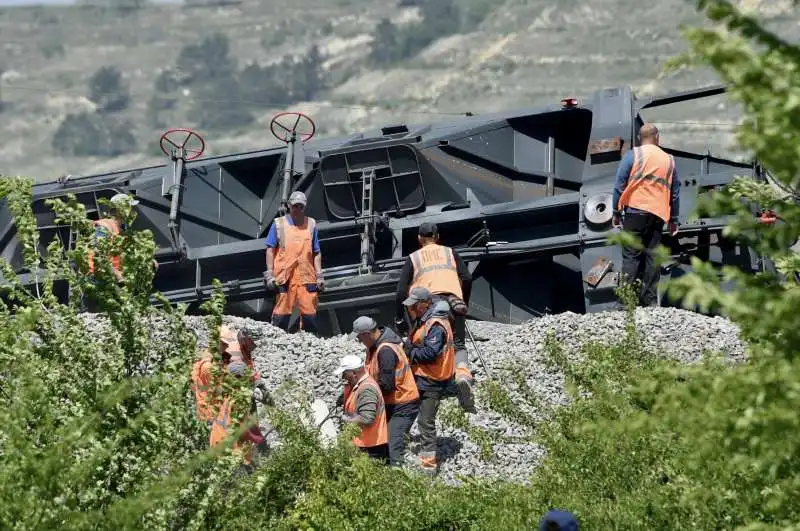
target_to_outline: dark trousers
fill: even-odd
[[[390,464],[394,466],[401,466],[404,462],[404,455],[406,444],[406,438],[419,412],[420,406],[420,400],[401,404],[386,404],[386,409],[388,424],[389,440],[388,447]]]
[[[664,225],[663,220],[649,212],[626,212],[623,221],[623,230],[638,237],[645,248],[643,251],[623,246],[622,251],[623,263],[621,281],[626,282],[641,281],[641,288],[638,302],[640,306],[655,306],[659,303],[657,291],[660,278],[660,267],[656,264],[653,252],[660,242]]]
[[[371,447],[360,447],[360,450],[366,453],[369,457],[378,461],[383,464],[387,464],[389,457],[389,448],[388,444],[384,444]]]
[[[447,396],[444,388],[436,387],[424,389],[420,389],[420,395],[421,399],[419,411],[418,425],[420,436],[420,457],[435,457],[437,448],[436,422],[436,418],[441,400]]]

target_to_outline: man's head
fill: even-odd
[[[650,123],[646,123],[639,129],[639,138],[642,145],[646,144],[650,144],[659,145],[660,139],[658,130],[655,125]]]
[[[380,336],[380,331],[375,320],[368,316],[359,316],[353,323],[353,333],[360,342],[368,349],[374,347]]]
[[[291,215],[297,218],[301,218],[304,214],[307,203],[307,198],[304,193],[299,191],[294,191],[290,196],[288,201]]]
[[[364,364],[360,357],[355,355],[347,355],[342,358],[339,365],[335,371],[336,375],[341,377],[347,383],[352,386],[362,377],[365,371]]]
[[[421,247],[430,243],[434,243],[438,241],[438,228],[436,224],[431,222],[424,222],[419,226],[418,233],[418,241]]]
[[[410,290],[409,295],[403,302],[403,305],[406,306],[412,318],[416,318],[424,314],[431,305],[432,303],[432,294],[427,288],[421,287],[415,287]]]
[[[139,204],[139,201],[124,193],[118,193],[110,199],[111,206],[110,213],[114,218],[121,219],[122,217],[122,213],[128,209]]]

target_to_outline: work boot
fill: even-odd
[[[472,386],[473,380],[471,371],[468,369],[460,367],[456,369],[456,384],[458,389],[457,398],[460,406],[465,412],[472,413],[476,413],[477,411],[474,404],[474,399],[472,391]]]
[[[435,455],[433,456],[419,456],[417,463],[422,472],[429,475],[435,475],[438,471],[438,463]]]

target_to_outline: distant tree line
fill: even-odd
[[[473,31],[486,17],[494,6],[494,2],[490,0],[400,0],[399,5],[403,7],[418,7],[422,19],[415,23],[402,26],[395,25],[387,18],[382,19],[376,27],[369,59],[373,65],[383,67],[414,56],[436,40],[453,34]]]
[[[268,65],[250,63],[240,71],[236,60],[230,53],[230,43],[226,36],[218,33],[205,38],[200,43],[184,46],[173,67],[161,73],[155,81],[153,96],[148,105],[149,123],[155,127],[163,127],[179,113],[178,105],[181,91],[190,90],[192,104],[188,112],[197,127],[209,130],[230,130],[249,125],[255,120],[254,113],[259,110],[315,99],[320,92],[328,88],[327,76],[322,66],[324,59],[318,47],[313,44],[303,57],[285,56],[280,62]]]
[[[112,66],[105,66],[98,69],[88,80],[87,97],[95,106],[95,110],[68,114],[58,127],[52,139],[53,150],[62,155],[112,157],[137,150],[137,143],[133,131],[133,122],[120,117],[119,113],[129,108],[131,99],[129,88],[118,69]]]

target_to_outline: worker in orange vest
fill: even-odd
[[[455,348],[457,397],[461,408],[470,413],[476,413],[472,391],[473,379],[465,343],[466,327],[466,318],[471,291],[472,277],[466,265],[456,251],[439,243],[438,227],[432,222],[423,222],[418,229],[418,240],[420,248],[408,256],[401,271],[396,294],[397,316],[396,324],[402,331],[404,320],[404,310],[403,301],[414,287],[424,287],[433,294],[434,302],[445,300],[450,305]]]
[[[455,350],[452,330],[449,317],[450,308],[446,301],[434,302],[431,292],[423,287],[414,287],[403,302],[414,321],[411,330],[411,340],[404,342],[404,349],[408,357],[421,399],[418,421],[421,443],[419,458],[422,469],[427,472],[434,472],[438,469],[436,426],[436,417],[441,400],[452,395],[452,389],[455,385]]]
[[[254,383],[254,401],[270,404],[272,400],[265,383],[256,369],[252,357],[252,351],[254,345],[249,337],[241,332],[236,333],[229,327],[225,325],[220,325],[219,350],[223,369],[233,361],[243,361],[248,367]],[[213,358],[209,349],[204,349],[192,369],[192,386],[195,396],[197,418],[210,424],[214,415],[214,406],[218,404],[213,401],[215,388],[213,373]]]
[[[655,262],[654,250],[659,245],[665,223],[670,234],[674,236],[678,230],[680,187],[674,157],[661,149],[658,129],[653,124],[647,123],[640,128],[639,135],[641,145],[628,151],[618,167],[613,194],[613,225],[639,238],[646,250],[642,251],[623,245],[622,252],[623,263],[621,283],[640,281],[639,304],[643,306],[653,306],[658,304],[657,288],[660,277],[660,267]]]
[[[124,223],[123,210],[138,205],[139,201],[124,193],[118,193],[110,199],[111,208],[108,216],[91,222],[95,229],[94,236],[95,240],[118,237],[126,227]],[[114,276],[118,283],[124,282],[121,259],[119,255],[111,255],[110,259]],[[99,308],[89,297],[84,296],[81,300],[81,310],[93,312]],[[89,274],[94,277],[95,269],[95,252],[90,250],[87,257]],[[158,263],[154,258],[153,267],[158,270]]]
[[[315,219],[305,215],[307,199],[303,192],[297,191],[292,193],[289,199],[290,210],[289,214],[275,219],[266,238],[266,260],[267,270],[264,274],[267,289],[279,291],[272,315],[272,324],[286,330],[294,307],[299,306],[302,330],[317,334],[316,314],[318,305],[318,292],[324,287],[318,231]]]
[[[377,383],[368,373],[360,356],[348,355],[341,358],[339,366],[335,369],[335,374],[344,380],[343,413],[341,418],[344,422],[358,424],[362,431],[352,439],[353,444],[373,458],[385,464],[389,457],[388,444],[388,430],[386,418],[385,404],[381,390]]]
[[[403,349],[403,341],[391,328],[378,326],[375,320],[367,316],[360,316],[353,322],[353,333],[366,348],[366,358],[365,365],[369,374],[378,384],[381,390],[386,409],[389,441],[389,461],[392,466],[402,466],[405,461],[404,455],[407,437],[419,411],[420,401],[419,394],[408,359]]]
[[[217,396],[222,386],[213,388],[213,400],[207,395],[203,402],[206,411],[212,411],[213,418],[211,423],[210,446],[215,446],[221,443],[234,428],[249,422],[256,411],[255,400],[268,404],[272,402],[265,383],[256,369],[252,359],[248,337],[240,331],[236,332],[223,324],[220,328],[220,349],[223,367],[223,379],[227,377],[242,378],[250,375],[256,387],[250,398],[250,414],[238,422],[234,419],[233,408],[236,402],[236,397],[226,396]],[[253,447],[264,448],[266,441],[257,423],[242,434],[234,446],[234,451],[242,455],[246,467],[251,470],[253,463]],[[210,370],[204,374],[210,384]],[[196,383],[205,381],[198,379]],[[209,369],[211,364],[205,364]],[[202,402],[198,399],[198,405]]]

